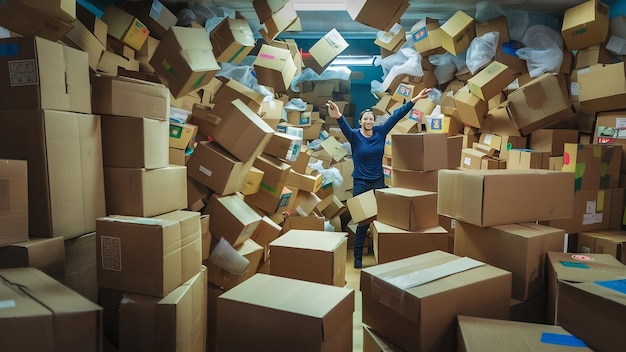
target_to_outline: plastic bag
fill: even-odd
[[[411,76],[416,76],[420,77],[424,75],[421,63],[422,57],[414,48],[404,48],[397,53],[389,56],[381,60],[381,64],[383,68],[383,74],[387,70],[386,78],[384,75],[383,78],[383,89],[387,90],[396,77],[403,74]]]
[[[221,69],[217,72],[215,76],[228,78],[236,81],[260,94],[264,95],[264,101],[273,99],[273,93],[265,87],[258,84],[256,77],[252,73],[254,68],[250,65],[247,65],[243,63],[235,64],[222,62],[220,63]]]
[[[305,111],[308,103],[304,102],[301,98],[294,98],[289,101],[284,107],[285,110],[298,111]]]
[[[505,15],[504,11],[503,11],[498,3],[494,1],[482,1],[476,4],[476,11],[475,20],[479,22],[488,22],[488,21]]]
[[[481,68],[488,64],[494,58],[498,45],[499,33],[494,31],[487,33],[482,36],[474,38],[471,42],[466,54],[466,64],[471,73],[474,74]]]
[[[335,227],[331,224],[329,220],[325,220],[324,223],[324,231],[329,232],[334,232],[336,231]]]
[[[402,26],[396,22],[388,32],[386,31],[380,31],[378,32],[376,37],[383,43],[387,44],[391,42],[396,35],[402,30]]]
[[[544,73],[549,72],[557,73],[561,65],[563,57],[563,53],[560,47],[563,44],[561,35],[552,29],[542,25],[537,25],[529,28],[521,42],[526,46],[516,51],[517,56],[525,60],[528,68],[530,77],[537,77]]]
[[[454,79],[456,72],[465,66],[464,59],[447,52],[443,54],[437,54],[429,56],[429,60],[432,64],[436,66],[435,70],[433,72],[439,84],[444,84]]]
[[[340,171],[336,168],[332,167],[328,169],[324,169],[322,165],[322,161],[318,160],[317,162],[308,164],[308,167],[318,172],[322,175],[322,185],[332,181],[334,187],[340,187],[343,182],[343,178]]]
[[[321,139],[315,139],[307,143],[307,149],[315,151],[317,151],[321,149],[321,143],[324,141]],[[319,160],[318,161],[321,165],[321,160]]]
[[[342,66],[340,67],[331,67],[327,68],[323,71],[321,75],[309,68],[305,68],[300,75],[295,76],[291,83],[291,90],[295,92],[299,92],[298,83],[305,81],[310,81],[323,80],[334,79],[349,80],[352,71],[346,67]]]

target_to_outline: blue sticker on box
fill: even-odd
[[[19,51],[19,45],[16,43],[7,43],[9,44],[4,44],[0,45],[0,56],[2,57],[13,56],[17,56]]]
[[[626,279],[621,279],[621,280],[599,281],[595,281],[594,283],[596,284],[623,294],[626,294]]]
[[[584,263],[576,262],[560,261],[561,265],[562,265],[566,267],[577,268],[585,269],[589,269],[589,267],[588,265]]]
[[[572,335],[568,334],[553,333],[543,332],[541,336],[541,342],[547,344],[575,347],[587,347],[584,341]]]
[[[428,37],[428,32],[426,28],[427,27],[423,27],[412,33],[412,37],[414,42],[417,42]]]

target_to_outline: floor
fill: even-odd
[[[359,289],[360,279],[360,269],[353,269],[353,252],[351,248],[348,251],[346,263],[346,275],[347,287],[355,290],[355,310],[353,316],[353,352],[361,352],[363,349],[362,342],[363,344],[363,333],[361,321],[362,316],[361,311],[361,293]],[[376,265],[374,254],[369,254],[364,254],[363,259],[363,268]]]

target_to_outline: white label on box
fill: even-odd
[[[512,90],[518,89],[520,86],[519,81],[516,77],[516,79],[508,85],[507,89]]]
[[[580,76],[582,74],[586,74],[590,72],[590,68],[588,67],[586,68],[585,68],[578,70],[578,75]]]
[[[570,89],[572,97],[573,96],[577,96],[579,95],[579,91],[578,82],[571,82]]]
[[[0,300],[0,309],[5,308],[11,308],[16,307],[15,301],[13,300]]]
[[[595,214],[596,212],[596,201],[594,200],[592,201],[588,201],[586,204],[586,209],[585,214]]]
[[[491,144],[493,136],[492,134],[487,133],[486,135],[485,133],[484,144],[492,145]]]
[[[9,61],[9,69],[11,87],[12,86],[36,85],[39,84],[38,76],[38,72],[37,65],[34,59],[27,60],[19,60]]]
[[[199,171],[201,172],[209,177],[213,176],[212,175],[212,171],[209,169],[201,165],[200,164]]]
[[[451,222],[451,229],[455,229],[456,227],[456,219],[452,219]]]
[[[101,250],[102,262],[101,264],[103,269],[105,270],[122,271],[121,254],[121,241],[118,237],[102,236],[101,239]]]
[[[603,213],[599,213],[595,214],[585,214],[583,215],[582,224],[585,225],[589,225],[593,224],[602,223],[603,215]]]
[[[485,264],[476,260],[467,257],[463,257],[449,262],[432,267],[389,278],[387,282],[401,289],[406,289],[424,284],[455,274],[485,265]]]
[[[471,158],[467,157],[465,157],[464,160],[464,165],[469,166],[471,165]]]
[[[274,100],[270,100],[272,101],[269,101],[269,109],[272,111],[276,110],[276,104]]]
[[[344,50],[347,46],[348,48],[348,44],[345,40],[339,33],[336,29],[333,29],[324,36],[324,37],[330,46],[337,52]]]

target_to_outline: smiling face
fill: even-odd
[[[365,111],[365,112],[361,114],[361,116],[359,120],[359,123],[362,128],[362,129],[367,131],[372,129],[374,125],[375,119],[373,113],[370,111]]]

